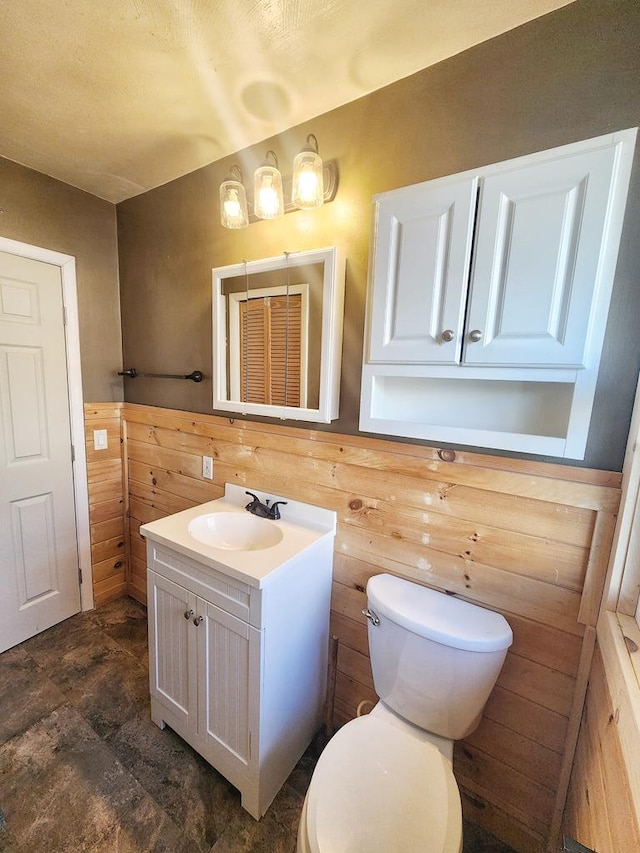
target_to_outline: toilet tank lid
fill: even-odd
[[[380,574],[370,578],[367,584],[367,596],[372,609],[397,624],[423,637],[454,648],[479,652],[492,652],[506,649],[512,644],[513,636],[509,624],[502,615],[443,593],[388,574]]]

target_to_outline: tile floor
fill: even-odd
[[[156,728],[149,718],[146,625],[146,610],[128,598],[95,611],[81,614],[0,655],[0,853],[144,853],[183,853],[294,853],[299,812],[319,748],[315,743],[302,758],[264,818],[258,823],[241,808],[238,792],[173,732]],[[465,853],[511,853],[508,849],[471,825],[465,825]]]

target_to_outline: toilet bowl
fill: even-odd
[[[320,756],[305,801],[298,831],[298,853],[425,853],[459,853],[462,849],[462,820],[460,796],[450,763],[434,744],[392,723],[375,713],[352,720],[337,732]]]

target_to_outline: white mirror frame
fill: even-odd
[[[220,411],[313,422],[329,423],[338,417],[341,367],[345,274],[345,260],[336,246],[316,250],[284,253],[275,257],[220,267],[213,269],[213,296],[212,300],[213,320],[213,409]],[[229,349],[227,339],[226,302],[222,287],[225,279],[278,270],[287,270],[287,259],[291,265],[324,263],[323,281],[319,395],[319,408],[278,406],[229,400],[227,385],[227,361]]]

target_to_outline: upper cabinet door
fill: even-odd
[[[606,236],[616,152],[615,143],[594,150],[568,154],[527,166],[523,165],[485,177],[481,189],[469,308],[465,330],[463,359],[466,364],[583,367],[591,309],[598,283],[600,260]]]
[[[463,179],[435,180],[379,196],[375,201],[374,234],[375,254],[373,260],[369,361],[454,364],[459,362],[478,183],[477,178],[468,176]]]

